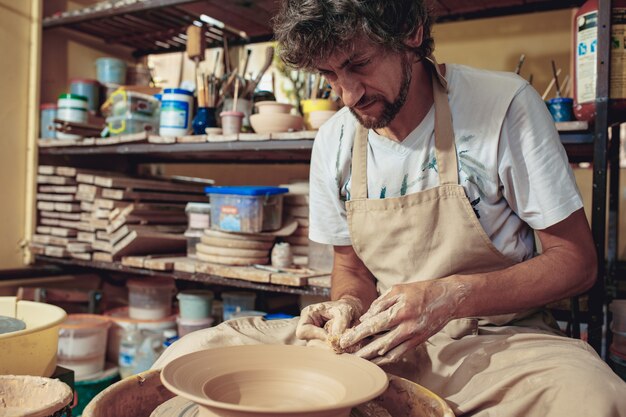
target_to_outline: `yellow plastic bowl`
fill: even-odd
[[[336,104],[333,100],[327,99],[309,99],[301,101],[302,111],[303,114],[305,127],[310,130],[312,127],[309,121],[309,114],[314,111],[331,110],[337,110]]]
[[[49,304],[27,301],[19,301],[17,305],[17,318],[24,321],[27,329],[0,335],[0,374],[27,375],[50,377],[56,368],[57,358],[57,350],[59,325],[66,319],[66,313],[63,309]],[[0,297],[0,315],[15,317],[15,297]]]

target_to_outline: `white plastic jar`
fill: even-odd
[[[192,113],[193,107],[193,93],[187,90],[173,88],[175,89],[165,89],[163,93],[161,101],[160,120],[159,134],[162,136],[185,136],[191,132]]]
[[[86,97],[74,94],[62,94],[58,97],[57,108],[57,119],[68,122],[83,123],[87,123],[88,119],[88,100]],[[61,132],[57,132],[55,136],[59,139],[79,139],[83,136],[65,133]]]

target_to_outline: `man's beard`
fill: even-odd
[[[375,101],[383,104],[382,114],[378,118],[374,119],[366,116],[365,119],[352,108],[350,108],[351,113],[355,116],[361,125],[368,129],[379,129],[388,126],[393,120],[406,102],[408,92],[412,77],[410,60],[402,56],[402,80],[400,89],[394,101],[390,102],[381,95],[369,96],[362,97],[359,103],[367,103]]]

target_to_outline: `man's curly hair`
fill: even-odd
[[[281,0],[279,11],[274,20],[274,35],[279,44],[280,58],[288,65],[299,69],[312,70],[319,63],[324,61],[330,54],[338,50],[349,50],[357,39],[366,37],[386,50],[399,51],[406,49],[405,40],[423,26],[423,43],[413,51],[420,58],[429,56],[434,48],[434,41],[431,34],[432,17],[423,0]]]

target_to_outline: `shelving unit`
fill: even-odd
[[[225,36],[231,44],[271,40],[270,17],[277,11],[274,0],[253,0],[241,2],[228,2],[185,0],[152,0],[127,5],[104,11],[88,10],[64,17],[48,17],[43,20],[43,29],[65,28],[90,35],[109,43],[130,46],[137,57],[151,54],[185,50],[184,28],[195,22],[207,23],[207,46],[221,46]],[[617,260],[617,218],[619,210],[619,139],[609,146],[608,133],[609,49],[611,0],[599,0],[597,116],[594,130],[589,132],[562,132],[561,137],[571,162],[593,162],[592,230],[599,262],[597,283],[589,293],[588,332],[589,342],[599,353],[602,345],[602,327],[605,321],[604,308],[608,300],[615,296],[620,285],[617,281],[619,266]],[[128,167],[138,163],[155,162],[266,162],[305,163],[309,161],[313,140],[308,140],[286,141],[168,144],[124,144],[96,147],[41,148],[39,154],[41,163],[74,164],[78,166],[91,166],[104,156],[107,164],[114,159],[116,165]],[[579,7],[585,0],[487,0],[476,2],[461,0],[437,0],[432,3],[438,22],[480,18]],[[145,273],[138,270],[127,271],[118,265],[104,265],[88,262],[37,257],[42,262],[136,273]],[[178,279],[200,280],[204,282],[238,286],[242,284],[236,280],[220,281],[219,277],[200,277],[179,275]],[[576,323],[580,317],[577,298],[572,304],[572,317]],[[619,138],[618,128],[613,127],[613,137]],[[607,194],[609,198],[609,212],[607,220]],[[608,244],[605,249],[608,222]],[[606,189],[610,178],[611,190]],[[574,336],[579,336],[575,325]]]

